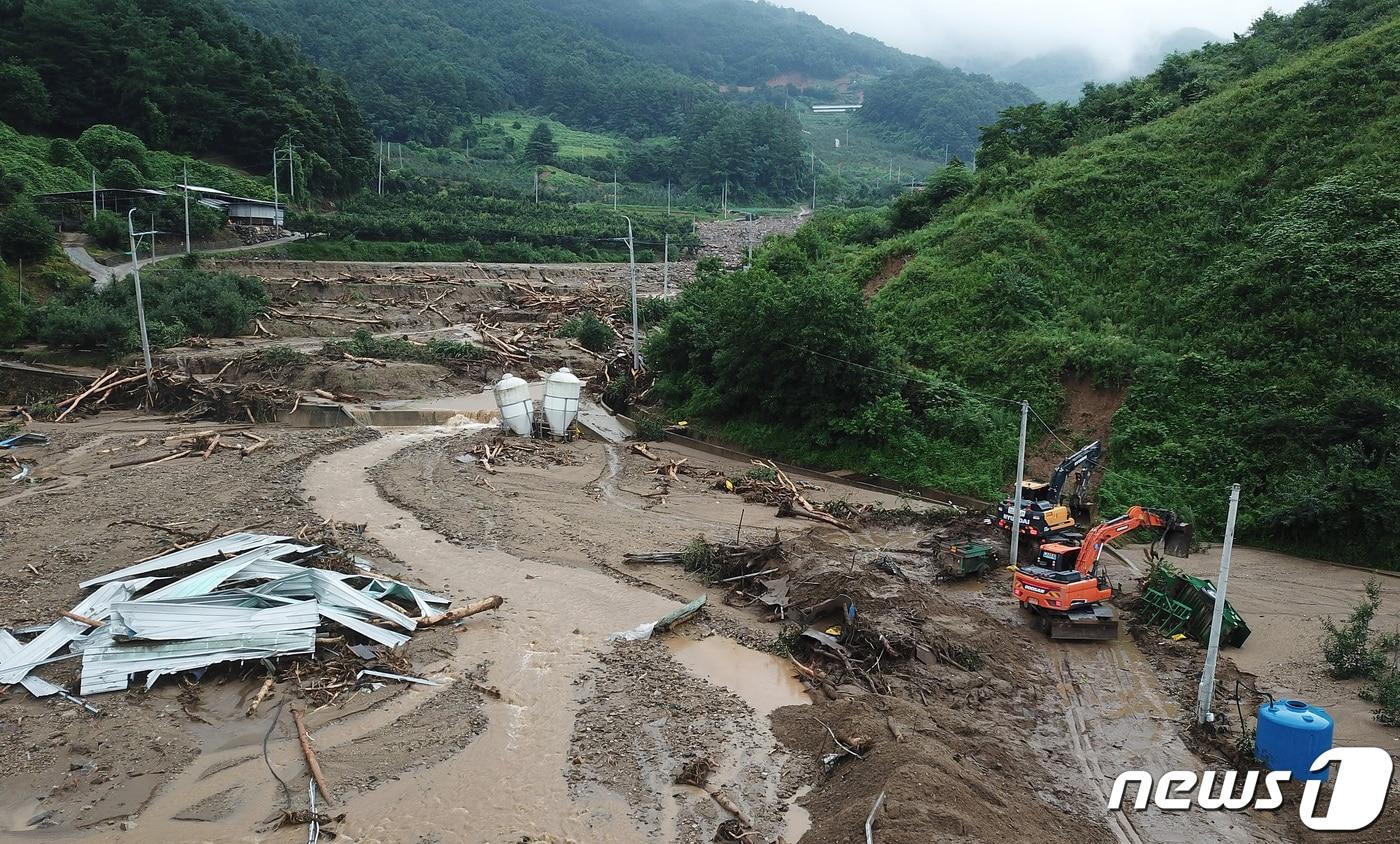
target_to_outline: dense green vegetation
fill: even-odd
[[[1307,51],[1362,33],[1400,12],[1400,0],[1317,0],[1288,18],[1268,11],[1255,22],[1248,34],[1228,43],[1210,43],[1196,51],[1171,53],[1152,74],[1118,83],[1084,86],[1079,104],[1037,103],[1007,110],[987,131],[979,157],[979,165],[1016,164],[1038,157],[1057,154],[1073,146],[1147,123],[1228,88],[1264,68],[1278,64]]]
[[[387,137],[441,145],[468,117],[514,107],[543,110],[572,125],[620,132],[635,137],[675,132],[681,115],[715,93],[710,82],[753,85],[787,72],[828,80],[853,70],[904,69],[922,61],[860,36],[847,34],[791,10],[742,0],[606,0],[586,4],[561,0],[397,0],[369,4],[356,0],[230,0],[234,9],[263,31],[293,36],[316,59],[346,77],[377,131]]]
[[[150,146],[200,153],[218,153],[263,170],[273,146],[287,139],[297,146],[304,182],[324,191],[341,192],[361,185],[368,174],[370,139],[360,112],[339,80],[310,64],[290,44],[265,37],[234,18],[222,4],[182,0],[2,0],[0,14],[0,119],[23,130],[74,136],[94,123],[110,123],[134,133]]]
[[[896,132],[914,149],[926,155],[941,154],[946,146],[949,154],[966,159],[972,156],[978,145],[981,128],[995,121],[999,113],[1011,106],[1035,102],[1038,97],[1020,84],[1000,82],[984,74],[967,74],[935,63],[904,73],[893,74],[868,84],[860,117]]]
[[[1229,483],[1244,484],[1239,530],[1246,540],[1394,567],[1400,540],[1391,515],[1400,504],[1400,392],[1392,372],[1400,351],[1400,110],[1400,15],[1373,25],[1376,3],[1332,2],[1258,28],[1266,44],[1315,20],[1330,20],[1329,33],[1358,33],[1297,54],[1272,52],[1280,60],[1143,125],[1071,146],[1057,155],[1000,161],[967,175],[936,180],[927,195],[885,212],[829,212],[764,253],[754,271],[734,278],[708,277],[685,291],[650,352],[664,397],[681,413],[716,424],[731,436],[789,454],[992,498],[1014,466],[1015,400],[1025,397],[1052,424],[1063,407],[1065,378],[1080,377],[1127,393],[1114,422],[1101,501],[1109,511],[1142,502],[1185,511],[1207,532],[1221,528]],[[860,288],[882,271],[898,273],[864,305]],[[1183,59],[1189,65],[1219,54],[1215,45]],[[1244,56],[1260,49],[1247,40],[1226,46]]]
[[[367,357],[382,360],[408,361],[424,363],[446,363],[478,360],[489,356],[485,349],[470,343],[441,338],[431,338],[424,342],[411,341],[405,338],[376,337],[364,329],[357,329],[350,339],[327,341],[323,346],[323,353],[336,355],[347,353],[359,357]]]
[[[142,290],[149,340],[154,347],[172,346],[192,336],[223,337],[242,335],[253,318],[269,303],[261,282],[254,278],[227,273],[215,274],[184,268],[155,270],[142,273]],[[53,347],[99,351],[114,357],[140,349],[133,279],[129,276],[98,292],[84,288],[50,300],[30,314],[32,337]]]
[[[348,198],[335,213],[309,212],[292,215],[289,224],[295,229],[325,234],[329,237],[283,248],[299,257],[367,259],[374,242],[407,244],[404,255],[373,252],[387,259],[444,260],[591,261],[625,259],[626,248],[616,240],[626,235],[626,220],[610,209],[482,196],[466,188],[448,188],[432,194],[405,191],[381,196],[364,195]],[[698,245],[688,219],[655,211],[631,212],[639,260],[650,260],[653,252],[659,253],[663,235],[669,233],[674,252]],[[338,255],[325,250],[344,250]]]

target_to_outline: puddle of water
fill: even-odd
[[[812,791],[812,785],[804,785],[796,791],[788,803],[784,816],[784,823],[781,838],[789,844],[797,844],[804,835],[810,830],[812,825],[810,813],[806,808],[798,805],[798,801]]]
[[[699,640],[676,636],[664,639],[674,658],[691,672],[737,694],[760,715],[766,715],[783,706],[810,704],[811,700],[802,684],[797,680],[792,666],[776,656],[747,648],[727,638],[712,636]]]

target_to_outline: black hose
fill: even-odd
[[[281,786],[284,796],[286,811],[290,812],[292,808],[292,795],[286,782],[277,774],[270,761],[268,754],[268,744],[271,734],[277,723],[281,712],[286,702],[285,696],[279,703],[262,741],[262,752],[265,763],[269,771]]]

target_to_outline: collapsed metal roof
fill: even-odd
[[[370,572],[350,574],[310,566],[334,549],[286,541],[289,537],[239,532],[164,554],[83,582],[83,588],[98,587],[75,608],[23,645],[7,631],[0,632],[0,684],[21,683],[37,697],[68,692],[30,672],[67,648],[81,659],[81,695],[125,689],[135,675],[145,674],[147,689],[162,676],[228,662],[315,653],[317,632],[324,623],[334,624],[368,641],[394,649],[411,637],[382,623],[413,632],[419,623],[400,608],[415,608],[419,618],[445,611],[451,600]]]

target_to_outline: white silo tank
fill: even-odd
[[[582,382],[566,366],[546,377],[543,404],[545,418],[550,429],[555,436],[565,437],[578,414],[582,386]]]
[[[495,385],[493,390],[496,402],[500,411],[503,425],[517,435],[529,436],[532,431],[534,408],[528,382],[510,373],[506,373]]]

